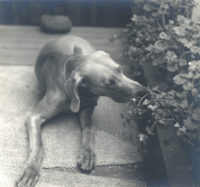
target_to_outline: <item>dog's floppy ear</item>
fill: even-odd
[[[66,82],[66,92],[67,94],[71,99],[70,107],[71,111],[77,113],[79,111],[80,107],[80,99],[78,91],[79,86],[83,78],[83,77],[80,73],[75,70],[71,73],[71,74],[67,81]]]
[[[80,105],[80,100],[78,90],[78,88],[83,78],[83,75],[81,75],[79,70],[76,67],[79,62],[82,61],[82,55],[81,57],[82,52],[80,48],[75,46],[73,50],[74,50],[73,55],[70,57],[68,59],[65,64],[65,76],[66,82],[65,86],[67,95],[69,96],[71,100],[70,107],[71,111],[75,112],[75,113],[79,111]]]
[[[65,76],[65,78],[67,81],[72,72],[76,67],[77,62],[78,62],[82,60],[82,52],[81,48],[80,48],[76,46],[75,46],[73,50],[73,55],[72,55],[69,57],[68,58],[65,63],[65,68],[64,66],[65,74],[64,72]]]

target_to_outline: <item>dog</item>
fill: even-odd
[[[92,129],[91,118],[95,107],[100,96],[107,96],[119,103],[123,103],[128,101],[139,93],[145,93],[146,89],[139,83],[130,79],[124,75],[119,65],[111,58],[109,54],[103,51],[96,51],[88,41],[80,37],[67,35],[56,40],[48,43],[41,50],[35,65],[35,71],[41,93],[41,99],[38,104],[34,107],[25,124],[27,128],[29,139],[29,154],[23,170],[22,174],[16,184],[17,187],[34,187],[38,180],[40,167],[43,159],[43,149],[41,137],[41,125],[49,119],[62,112],[67,112],[69,111],[77,114],[81,125],[82,136],[81,141],[81,149],[77,165],[81,171],[89,173],[94,169],[95,159],[95,155],[92,143]]]

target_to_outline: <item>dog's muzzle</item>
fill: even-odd
[[[148,92],[145,87],[141,86],[144,88],[140,89],[142,90],[138,92],[137,96],[141,97],[145,96]]]

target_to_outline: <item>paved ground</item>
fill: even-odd
[[[95,141],[95,148],[97,156],[97,166],[95,171],[90,175],[86,175],[79,173],[75,166],[79,148],[80,129],[75,116],[71,115],[67,116],[63,115],[56,118],[50,121],[44,126],[42,135],[46,154],[43,164],[39,186],[43,187],[60,186],[145,186],[143,172],[141,168],[142,159],[138,152],[137,145],[137,138],[138,132],[135,124],[126,120],[125,116],[128,110],[127,105],[118,104],[106,98],[101,98],[94,114],[93,121],[96,136]],[[17,177],[25,159],[27,147],[27,137],[25,128],[23,124],[26,117],[33,106],[37,101],[37,87],[35,77],[33,71],[33,66],[40,48],[48,41],[61,35],[47,35],[40,32],[37,27],[0,26],[0,99],[1,103],[0,108],[0,145],[2,154],[0,154],[0,186],[13,186],[13,182]],[[119,34],[119,29],[75,27],[72,32],[74,35],[78,35],[86,38],[98,49],[104,50],[110,53],[115,60],[119,59],[119,55],[121,50],[121,46],[118,40],[111,42],[110,38],[115,34]]]

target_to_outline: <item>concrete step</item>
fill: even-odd
[[[33,66],[0,66],[0,99],[1,103],[0,108],[0,146],[2,154],[0,154],[0,186],[12,186],[19,174],[25,160],[27,153],[27,136],[24,122],[31,109],[38,101],[38,93],[36,81],[33,70]],[[54,168],[71,168],[75,168],[79,149],[80,135],[80,130],[78,122],[74,115],[61,115],[47,122],[42,131],[42,138],[44,143],[45,155],[39,186],[85,186],[145,186],[144,180],[133,177],[133,179],[123,179],[118,176],[110,175],[106,177],[99,174],[93,175],[84,175],[77,172],[71,173],[64,170],[61,171]],[[142,162],[142,159],[138,152],[137,145],[137,137],[138,131],[136,125],[127,122],[122,116],[126,115],[128,109],[126,105],[118,104],[107,98],[101,98],[95,111],[92,123],[95,129],[95,148],[97,159],[97,168],[101,166],[134,164]]]

